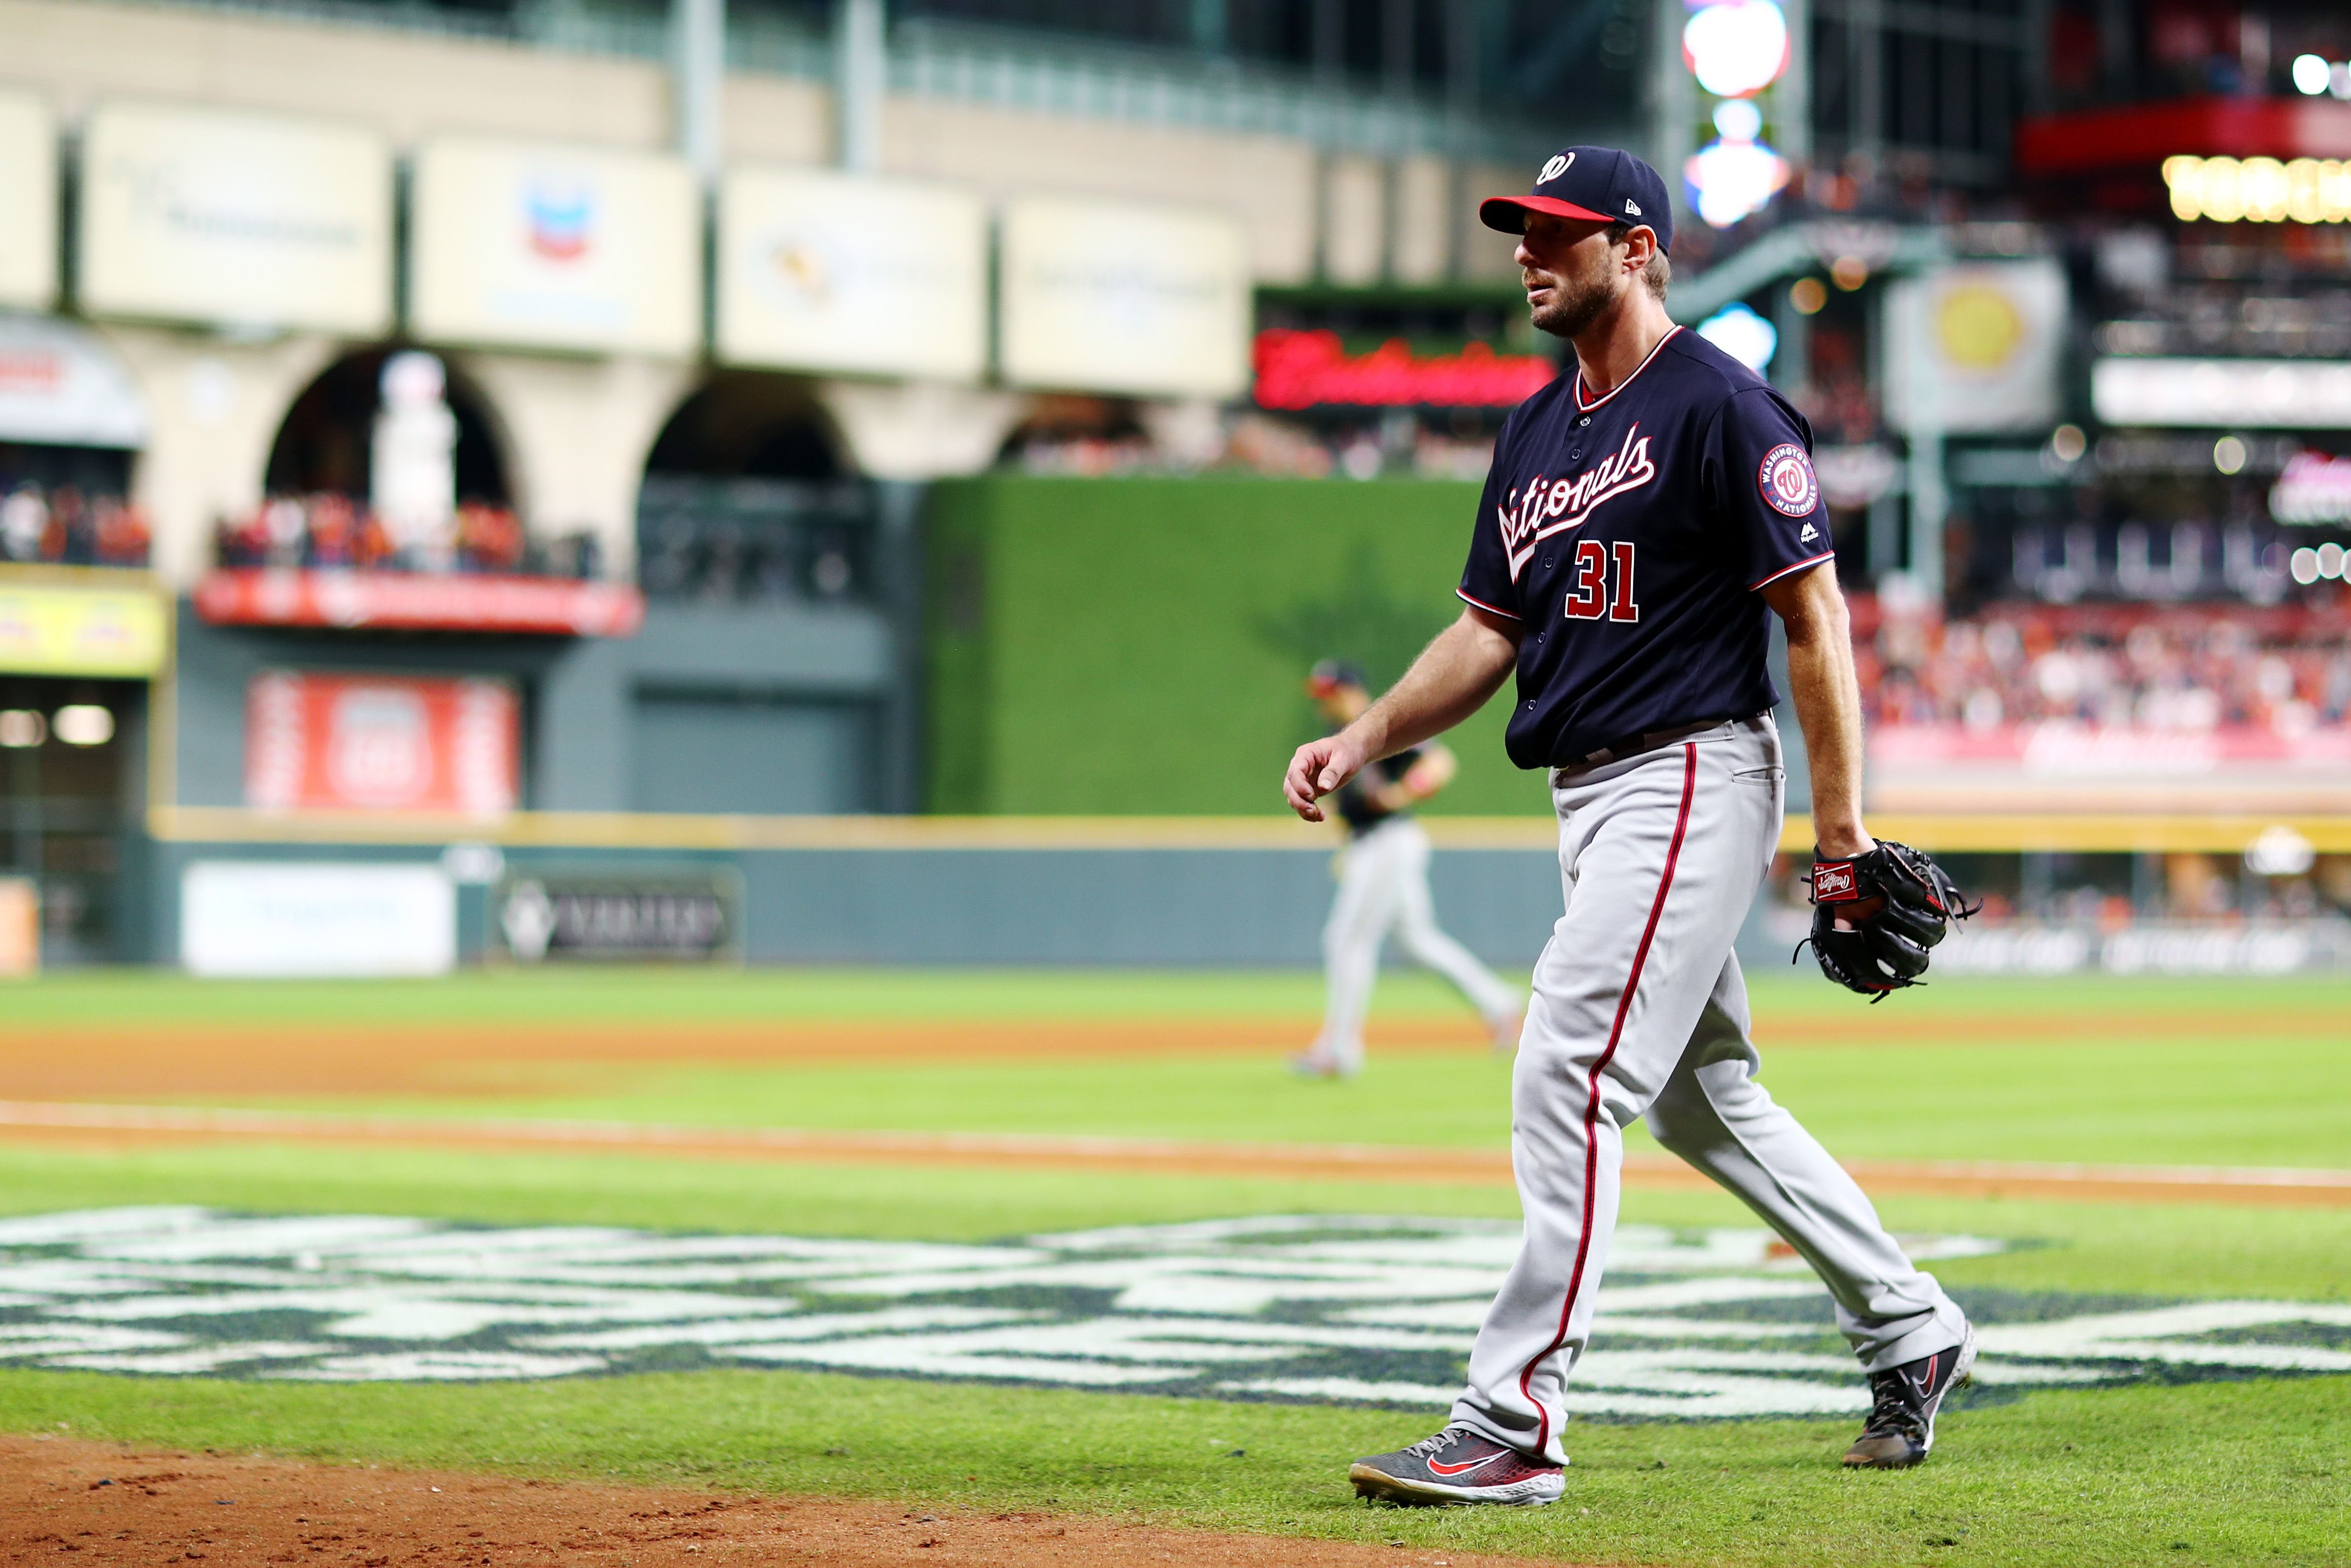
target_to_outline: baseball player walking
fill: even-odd
[[[1521,1027],[1520,997],[1437,925],[1428,883],[1429,839],[1411,811],[1449,782],[1458,765],[1449,748],[1429,742],[1374,761],[1335,790],[1332,804],[1350,831],[1348,846],[1341,852],[1338,891],[1322,935],[1327,998],[1322,1030],[1309,1050],[1291,1059],[1292,1071],[1312,1077],[1352,1077],[1361,1071],[1364,1056],[1363,1029],[1384,940],[1392,932],[1406,956],[1450,981],[1479,1012],[1499,1051],[1514,1046]],[[1326,660],[1315,665],[1306,685],[1335,731],[1360,717],[1372,702],[1362,670],[1348,662]]]
[[[1506,746],[1520,767],[1548,768],[1560,830],[1564,909],[1541,959],[1514,1071],[1512,1155],[1525,1224],[1521,1249],[1475,1341],[1465,1386],[1443,1431],[1402,1450],[1358,1460],[1349,1474],[1364,1495],[1407,1502],[1549,1503],[1563,1493],[1565,1385],[1586,1345],[1618,1203],[1623,1127],[1645,1116],[1656,1139],[1740,1197],[1820,1273],[1876,1399],[1846,1465],[1900,1468],[1927,1458],[1940,1402],[1973,1363],[1974,1335],[1960,1309],[1905,1256],[1854,1180],[1761,1084],[1734,937],[1779,842],[1784,778],[1766,660],[1771,613],[1786,624],[1792,702],[1809,744],[1816,842],[1814,930],[1831,976],[1875,995],[1910,982],[1957,907],[1955,892],[1925,856],[1869,837],[1859,810],[1861,720],[1846,620],[1802,417],[1763,381],[1666,315],[1672,214],[1657,172],[1619,150],[1573,146],[1549,160],[1530,195],[1485,201],[1481,221],[1513,235],[1534,325],[1573,343],[1577,367],[1516,409],[1499,439],[1458,591],[1465,607],[1394,688],[1338,734],[1301,747],[1287,770],[1285,798],[1302,818],[1364,768],[1460,723],[1517,674]]]

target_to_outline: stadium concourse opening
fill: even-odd
[[[219,566],[422,567],[512,571],[523,568],[528,551],[501,423],[489,399],[455,363],[399,344],[381,344],[343,356],[319,373],[291,403],[272,444],[265,471],[263,505],[247,517],[220,519],[214,544]],[[448,471],[454,478],[455,559],[411,560],[396,519],[380,517],[384,493],[376,466],[387,437],[416,416],[395,409],[386,369],[405,353],[405,401],[418,404],[427,421],[444,421]],[[559,575],[589,575],[574,561]]]

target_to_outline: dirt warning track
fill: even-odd
[[[139,1448],[46,1437],[0,1437],[0,1563],[151,1564],[191,1560],[236,1565],[294,1563],[367,1565],[589,1565],[826,1564],[835,1568],[1047,1565],[1071,1568],[1166,1563],[1236,1568],[1510,1568],[1524,1560],[1439,1550],[1183,1531],[1093,1518],[853,1500],[766,1498],[706,1490],[604,1486]]]
[[[880,1067],[936,1062],[987,1063],[1247,1055],[1275,1059],[1307,1043],[1318,1021],[1310,1017],[979,1019],[634,1019],[602,1018],[513,1023],[382,1021],[0,1025],[0,1098],[53,1100],[263,1094],[539,1092],[572,1082],[566,1071],[613,1066],[711,1064]],[[2049,1016],[2002,1019],[1995,1030],[1976,1019],[1912,1019],[1892,1041],[1868,1019],[1761,1019],[1756,1036],[1763,1050],[1865,1049],[1878,1053],[1903,1047],[2110,1043],[2122,1047],[2164,1042],[2309,1038],[2340,1030],[2335,1014],[2287,1010],[2248,1015],[2153,1009],[2091,1019]],[[1475,1020],[1463,1015],[1377,1020],[1367,1033],[1374,1052],[1478,1052],[1486,1045]]]

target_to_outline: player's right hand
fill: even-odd
[[[1293,810],[1306,821],[1320,822],[1327,819],[1316,801],[1343,785],[1360,770],[1365,759],[1343,734],[1327,737],[1301,745],[1294,754],[1284,780],[1284,798]]]

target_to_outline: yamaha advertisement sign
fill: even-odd
[[[517,965],[563,961],[736,961],[741,956],[742,892],[740,877],[728,866],[592,866],[511,868],[497,885],[492,922],[494,942]]]

